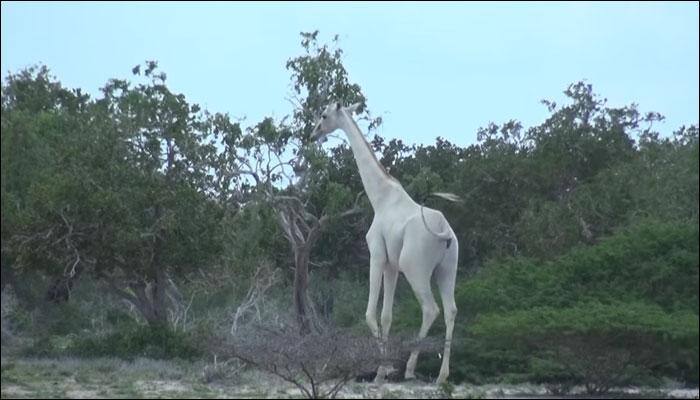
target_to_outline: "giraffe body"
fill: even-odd
[[[440,312],[432,293],[430,282],[434,274],[439,289],[444,311],[446,334],[441,367],[437,383],[445,382],[449,374],[449,363],[452,335],[457,310],[454,295],[458,255],[457,239],[448,222],[440,211],[421,206],[411,199],[399,182],[388,174],[378,161],[352,117],[359,105],[344,108],[339,103],[328,105],[311,136],[319,138],[339,129],[345,133],[352,149],[365,190],[374,211],[374,218],[366,237],[370,255],[369,292],[366,320],[373,335],[379,340],[383,352],[391,326],[394,295],[399,272],[403,273],[419,301],[422,311],[422,324],[418,334],[419,339],[425,338],[430,327]],[[407,361],[405,375],[407,379],[415,378],[415,369],[419,352],[414,350]],[[380,289],[383,282],[383,303],[379,323],[376,315]],[[388,369],[380,366],[375,381],[383,381]]]

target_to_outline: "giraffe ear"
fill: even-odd
[[[349,114],[357,113],[361,106],[361,103],[359,102],[354,104],[353,104],[348,107],[347,106],[347,110],[351,113]]]

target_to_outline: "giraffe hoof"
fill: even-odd
[[[388,368],[384,366],[379,366],[377,370],[377,372],[374,381],[375,384],[382,384],[386,382],[388,375],[391,371],[391,368]]]

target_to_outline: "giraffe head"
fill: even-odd
[[[312,132],[310,138],[318,140],[324,138],[325,136],[342,127],[345,118],[352,118],[353,113],[360,109],[361,103],[357,103],[347,107],[342,107],[340,102],[333,102],[326,107]]]

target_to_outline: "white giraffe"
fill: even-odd
[[[324,111],[311,136],[315,139],[319,139],[338,129],[346,134],[355,158],[364,188],[374,211],[373,221],[366,236],[370,254],[369,299],[366,314],[366,320],[373,335],[382,343],[386,343],[391,325],[394,295],[399,271],[404,274],[421,305],[422,313],[422,323],[418,336],[419,340],[424,338],[440,311],[432,294],[430,279],[434,271],[443,304],[446,332],[441,368],[437,380],[438,384],[445,382],[449,374],[450,351],[454,322],[457,311],[454,295],[458,256],[458,244],[456,236],[441,212],[422,206],[413,201],[398,181],[387,173],[378,161],[352,116],[360,104],[345,108],[339,103],[332,103]],[[419,351],[414,349],[409,357],[405,372],[405,379],[415,379],[415,369]],[[384,285],[383,305],[381,315],[381,337],[376,315],[382,277]],[[380,366],[376,380],[382,382],[388,370]],[[454,201],[450,194],[436,194]]]

